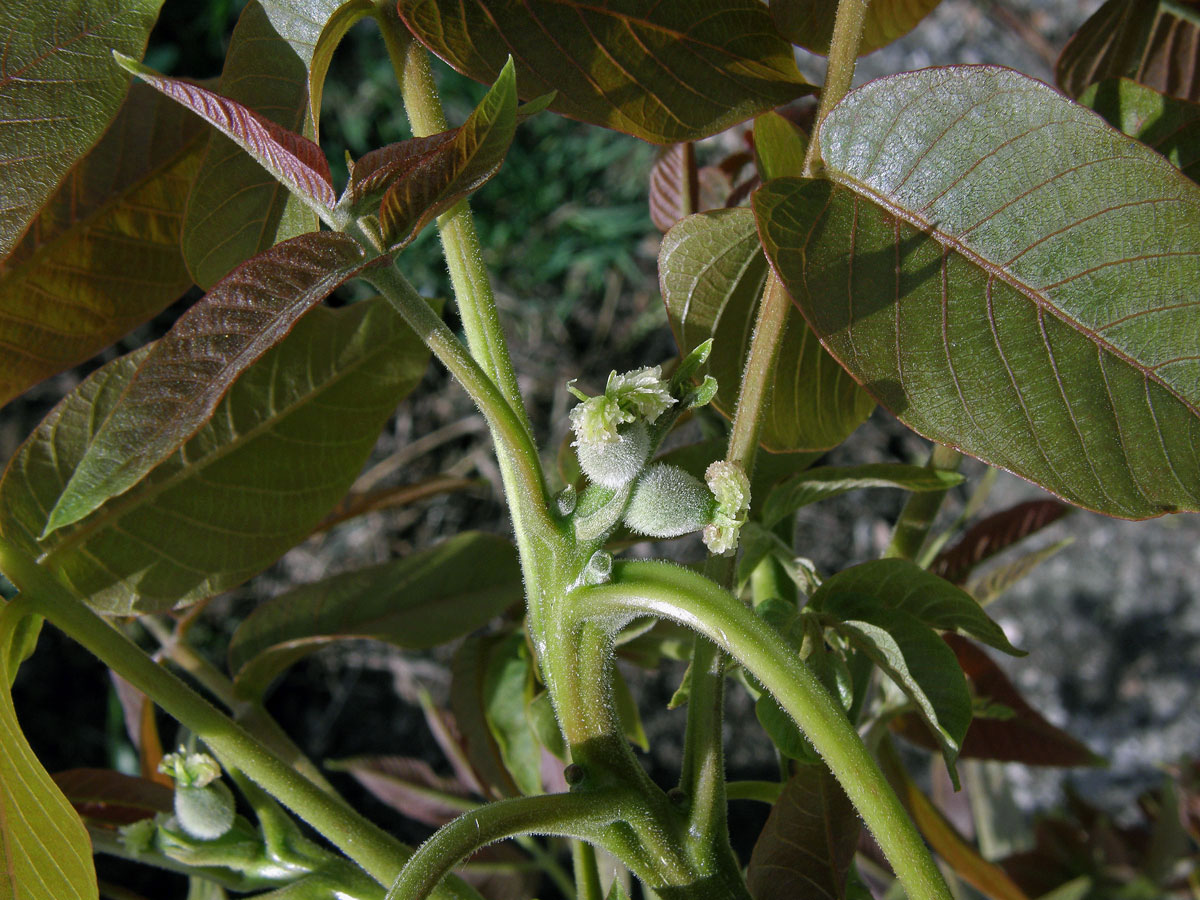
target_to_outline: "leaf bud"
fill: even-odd
[[[561,516],[567,516],[574,512],[577,504],[577,493],[573,485],[567,485],[564,489],[557,494],[554,499],[556,509]]]
[[[713,517],[715,506],[714,496],[697,478],[678,467],[663,462],[648,467],[636,483],[624,516],[625,525],[637,533],[658,538],[674,537],[701,530]]]
[[[617,430],[615,440],[592,441],[581,438],[575,444],[581,469],[594,483],[617,490],[635,478],[642,469],[650,455],[650,445],[649,434],[644,423],[640,421],[634,421],[629,424],[623,425]]]
[[[593,586],[608,583],[611,579],[613,560],[612,554],[603,550],[598,550],[589,559],[582,574],[582,580],[584,584]]]

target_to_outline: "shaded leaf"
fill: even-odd
[[[493,83],[509,54],[517,61],[521,97],[530,98],[553,90],[559,92],[549,108],[561,114],[663,144],[697,140],[814,90],[797,71],[790,46],[776,33],[766,9],[758,0],[727,0],[716,7],[698,10],[690,4],[647,4],[631,0],[603,0],[597,4],[573,0],[531,0],[522,4],[504,0],[416,0],[401,5],[400,16],[423,44],[455,68],[480,82]]]
[[[881,767],[920,831],[935,852],[966,882],[979,890],[990,900],[1027,900],[1026,895],[1002,868],[988,861],[960,834],[954,826],[921,791],[908,775],[892,747],[886,744],[879,754]]]
[[[51,778],[79,814],[91,823],[114,828],[152,817],[158,813],[170,813],[173,809],[174,792],[172,788],[152,780],[126,775],[113,770],[80,768],[56,773]]]
[[[505,766],[522,793],[529,795],[541,793],[541,746],[526,711],[532,696],[532,669],[523,632],[513,632],[492,648],[485,667],[482,684],[482,700],[487,723]]]
[[[157,770],[163,755],[162,743],[158,730],[154,704],[146,695],[115,672],[109,669],[109,678],[122,711],[126,733],[138,756],[140,774],[145,779],[170,787],[175,783],[169,774]]]
[[[0,266],[0,362],[0,406],[43,378],[85,360],[177,299],[192,283],[178,248],[183,212],[206,135],[201,122],[146,86],[135,83],[105,137],[72,169],[32,222],[26,234]]]
[[[1056,80],[1065,92],[1076,98],[1091,85],[1109,78],[1129,78],[1163,93],[1195,101],[1200,99],[1200,80],[1196,77],[1200,62],[1200,32],[1194,11],[1190,13],[1171,0],[1108,0],[1081,27],[1063,49],[1056,66]]]
[[[367,264],[367,258],[355,240],[336,232],[318,232],[294,238],[243,264],[188,310],[142,359],[115,405],[104,415],[49,516],[42,537],[87,516],[109,499],[127,491],[200,430],[244,371],[288,334],[299,318]]]
[[[0,642],[0,651],[6,656],[0,663],[4,671],[8,673],[8,688],[14,683],[20,667],[34,652],[44,621],[43,617],[32,613],[27,613],[11,626],[11,633]]]
[[[699,181],[694,146],[691,142],[681,142],[663,148],[659,153],[651,169],[649,181],[649,207],[651,220],[659,230],[665,233],[678,221],[699,211]]]
[[[819,467],[797,474],[777,485],[767,497],[762,516],[764,526],[769,528],[787,516],[806,505],[833,497],[852,490],[884,487],[897,488],[912,492],[944,491],[962,482],[964,477],[956,472],[914,465],[881,463],[846,467]]]
[[[25,900],[96,900],[98,891],[89,838],[79,817],[41,765],[21,731],[8,688],[14,674],[9,668],[13,660],[12,645],[16,632],[28,615],[19,600],[0,606],[0,726],[0,895]]]
[[[779,31],[791,41],[815,53],[827,55],[830,48],[837,5],[826,0],[771,0],[770,9]],[[939,4],[941,0],[872,0],[867,12],[859,54],[864,55],[884,46],[908,33]]]
[[[981,563],[1041,530],[1071,512],[1071,508],[1055,500],[1033,500],[1024,502],[989,516],[969,528],[954,546],[938,554],[929,567],[930,572],[956,584],[962,584],[974,569]]]
[[[675,225],[663,240],[659,255],[660,283],[669,319],[683,356],[707,339],[713,339],[713,350],[702,372],[716,378],[719,390],[713,404],[728,416],[735,405],[759,303],[769,271],[749,209],[724,209],[692,216]],[[798,311],[791,308],[768,396],[770,400],[762,425],[761,442],[768,450],[785,452],[823,450],[837,445],[868,417],[875,403],[822,348]]]
[[[971,578],[965,585],[967,592],[973,596],[982,607],[991,603],[1044,562],[1072,543],[1073,537],[1068,537],[1044,547],[1021,554]]]
[[[508,844],[493,844],[476,851],[457,872],[468,883],[489,900],[524,900],[536,896],[538,887],[542,880],[540,872],[524,852]]]
[[[128,80],[111,62],[110,50],[141,55],[163,0],[101,0],[63,4],[26,0],[7,0],[0,8],[0,44],[4,49],[0,78],[0,165],[4,188],[0,208],[0,258],[6,256],[79,158],[93,146],[108,127],[126,95]]]
[[[821,131],[828,182],[779,179],[759,190],[754,201],[769,257],[825,345],[881,402],[921,434],[964,451],[1042,485],[1072,503],[1112,515],[1139,518],[1200,506],[1200,373],[1194,337],[1200,327],[1200,305],[1191,298],[1200,273],[1200,189],[1154,152],[1114,131],[1094,114],[1070,103],[1038,81],[995,67],[955,67],[882,78],[850,94],[826,119]]]
[[[233,141],[295,195],[313,206],[328,209],[336,202],[328,163],[319,145],[303,136],[292,132],[237,102],[191,82],[164,76],[128,57],[117,55],[116,59],[121,66],[159,91],[192,111]]]
[[[489,789],[500,796],[516,796],[520,791],[506,767],[486,716],[484,694],[489,659],[492,651],[503,638],[470,636],[461,643],[453,659],[450,701],[454,717],[472,767]]]
[[[195,281],[206,290],[241,263],[281,241],[318,229],[318,217],[230,139],[213,133],[189,200],[182,241],[184,256]],[[309,117],[308,68],[323,26],[341,4],[341,0],[249,0],[231,36],[218,92],[290,131],[315,141],[317,124]]]
[[[976,697],[989,702],[1002,704],[1013,712],[1012,716],[1004,719],[979,717],[973,719],[960,748],[960,757],[1024,763],[1028,765],[1070,767],[1104,764],[1083,743],[1049,722],[1027,703],[1004,673],[986,653],[967,640],[951,633],[942,636],[953,651]],[[907,739],[921,746],[934,750],[933,741],[923,724],[911,713],[892,720],[891,727]]]
[[[368,638],[409,649],[432,648],[477,629],[522,598],[521,574],[513,545],[502,537],[466,531],[430,549],[364,569],[341,573],[315,583],[303,585],[260,604],[235,631],[229,646],[230,668],[241,691],[260,696],[278,674],[301,658],[334,641]]]
[[[369,0],[343,0],[324,23],[312,52],[308,73],[309,112],[312,123],[320,123],[324,82],[335,51],[349,30],[363,18],[374,11],[375,5]]]
[[[430,766],[424,760],[394,756],[360,756],[338,760],[329,760],[324,763],[325,768],[350,774],[374,797],[411,819],[438,828],[475,805],[469,798],[469,792],[455,779],[436,775]]]
[[[371,173],[378,178],[381,172],[389,174],[388,187],[380,204],[378,214],[385,244],[394,250],[406,246],[424,226],[459,200],[474,191],[496,174],[515,133],[517,97],[512,65],[507,63],[493,86],[464,124],[448,134],[448,140],[434,145],[434,152],[416,156],[404,153],[402,144],[398,155]],[[436,136],[420,144],[436,142]]]
[[[1093,109],[1119,130],[1158,151],[1193,181],[1200,181],[1200,104],[1171,97],[1127,79],[1108,79],[1087,89],[1079,98],[1080,103]]]
[[[650,752],[649,740],[646,734],[636,699],[631,692],[625,678],[618,670],[614,670],[613,683],[613,697],[625,737],[633,744],[644,752]]]
[[[81,521],[38,541],[49,514],[99,425],[115,405],[147,350],[108,363],[60,402],[17,453],[0,482],[0,532],[54,573],[69,589],[101,611],[119,614],[166,608],[220,592],[258,572],[312,530],[349,487],[396,404],[417,384],[427,364],[426,349],[384,301],[367,301],[336,311],[318,307],[297,323],[291,334],[242,375],[199,432],[131,489]]]
[[[803,174],[803,164],[807,149],[807,137],[798,127],[779,113],[772,111],[755,117],[753,135],[756,166],[763,181],[778,177],[797,176]]]
[[[800,898],[828,898],[835,900],[845,897],[846,878],[854,857],[861,826],[857,813],[837,781],[823,764],[801,766],[785,784],[755,845],[747,872],[747,885],[754,900],[796,900]]]
[[[1025,655],[1010,643],[999,626],[991,620],[974,599],[961,589],[905,560],[895,558],[876,560],[850,567],[826,579],[810,600],[809,608],[841,618],[856,618],[874,621],[872,610],[900,610],[933,628],[962,633],[1009,654],[1019,656]]]

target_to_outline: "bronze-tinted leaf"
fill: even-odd
[[[836,780],[822,763],[801,765],[784,786],[755,845],[747,872],[747,885],[754,900],[817,900],[823,898],[838,900],[845,897],[846,878],[856,850],[861,824],[855,809]]]
[[[1071,96],[1078,97],[1091,85],[1110,78],[1129,78],[1161,93],[1200,102],[1200,25],[1197,21],[1197,6],[1193,0],[1109,0],[1089,18],[1063,49],[1056,67],[1056,82]]]
[[[438,828],[475,805],[469,798],[470,793],[458,780],[437,775],[427,763],[419,759],[395,756],[362,756],[351,758],[325,761],[325,767],[333,771],[345,772],[351,775],[376,798],[414,820]]]
[[[414,0],[400,4],[401,18],[426,46],[461,72],[485,83],[493,83],[509,55],[517,61],[520,94],[526,99],[557,90],[551,110],[662,144],[697,140],[814,90],[797,71],[790,46],[778,35],[761,0],[646,4],[637,0],[526,0]]]
[[[376,7],[372,0],[343,0],[324,24],[313,50],[309,70],[308,82],[311,122],[320,123],[324,82],[335,51],[349,30],[364,17],[373,13]]]
[[[959,750],[961,757],[1023,763],[1029,765],[1063,767],[1102,765],[1104,761],[1094,754],[1081,742],[1049,722],[1026,702],[1003,672],[985,652],[968,640],[953,634],[944,634],[943,638],[954,652],[967,678],[975,697],[1010,708],[1014,714],[1007,718],[974,717]],[[892,721],[892,728],[915,744],[936,750],[931,734],[923,723],[912,714],[906,714]]]
[[[174,791],[171,787],[145,778],[133,777],[109,769],[70,769],[54,774],[53,780],[79,814],[89,822],[113,828],[172,811]]]
[[[771,0],[770,5],[772,15],[781,33],[793,42],[815,53],[824,55],[829,53],[837,5],[829,0]],[[908,33],[939,4],[941,0],[872,0],[867,13],[859,54],[864,55],[884,46]]]
[[[649,204],[651,220],[664,234],[678,221],[698,211],[699,185],[694,146],[690,141],[671,145],[661,150],[651,170],[649,182]]]
[[[929,567],[929,571],[956,584],[963,584],[976,566],[1051,524],[1071,512],[1071,508],[1059,501],[1047,499],[1028,501],[989,516],[972,526],[953,547],[941,552]]]
[[[177,299],[192,283],[179,248],[184,209],[207,134],[203,122],[146,86],[135,83],[106,135],[74,168],[32,221],[24,237],[0,265],[0,389],[0,406],[42,379],[90,357]]]
[[[368,263],[366,255],[353,239],[336,232],[315,232],[292,239],[243,264],[194,305],[144,357],[119,398],[99,425],[49,516],[42,537],[93,512],[108,499],[124,493],[195,434],[207,422],[223,397],[246,369],[287,335],[300,317]]]

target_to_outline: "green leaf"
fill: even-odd
[[[80,157],[94,145],[108,127],[126,95],[128,80],[111,62],[111,49],[140,56],[163,0],[92,0],[88,2],[46,3],[39,0],[7,0],[0,8],[0,44],[4,49],[0,83],[0,166],[3,176],[0,207],[0,259],[7,255]]]
[[[770,11],[780,32],[793,42],[815,53],[825,55],[829,52],[837,6],[828,0],[771,0]],[[867,13],[859,54],[864,55],[884,46],[908,33],[939,4],[941,0],[872,0]]]
[[[0,863],[0,896],[30,900],[96,900],[98,891],[89,838],[77,814],[39,762],[20,729],[8,687],[15,673],[9,669],[14,657],[11,647],[15,634],[29,616],[19,600],[0,605],[0,682],[4,687],[0,692]]]
[[[259,697],[279,672],[330,642],[354,639],[374,639],[407,649],[433,648],[478,628],[522,598],[521,573],[512,543],[497,536],[466,531],[430,549],[372,567],[343,573],[293,589],[258,606],[235,631],[229,646],[230,668],[240,689]]]
[[[527,713],[527,708],[532,696],[533,673],[523,631],[516,631],[492,648],[484,670],[482,697],[487,723],[507,770],[522,793],[527,795],[542,794],[541,769],[541,746]]]
[[[1127,79],[1108,79],[1087,89],[1079,98],[1080,103],[1093,109],[1119,130],[1158,151],[1193,181],[1200,181],[1200,104],[1171,97]]]
[[[415,156],[405,153],[401,144],[399,157],[371,169],[372,179],[385,180],[388,186],[380,205],[378,214],[386,246],[397,250],[409,244],[424,226],[459,200],[477,189],[497,173],[515,133],[517,102],[514,72],[510,60],[474,112],[460,128],[446,134],[447,139],[437,144],[431,152]],[[417,142],[423,146],[439,139],[435,137]],[[351,189],[356,192],[364,184],[360,182]]]
[[[778,484],[767,497],[762,514],[763,525],[769,528],[803,506],[858,489],[887,487],[903,489],[911,492],[944,491],[962,482],[965,478],[957,472],[933,469],[923,466],[884,463],[845,467],[818,467],[798,474]]]
[[[730,415],[735,405],[758,306],[765,284],[768,270],[750,210],[739,208],[702,213],[680,221],[663,239],[659,257],[661,287],[671,325],[684,356],[705,340],[713,339],[713,350],[702,372],[716,378],[719,389],[714,404],[723,412]],[[764,447],[776,452],[825,450],[840,443],[868,417],[875,403],[820,346],[797,309],[788,312],[785,337],[779,353],[760,438]]]
[[[755,900],[792,900],[818,897],[839,900],[845,897],[846,878],[852,864],[861,829],[861,822],[852,804],[836,780],[823,764],[801,766],[785,784],[755,845],[746,875],[747,885]]]
[[[870,621],[848,619],[834,622],[832,627],[853,645],[867,655],[900,689],[911,701],[934,737],[956,787],[958,783],[955,762],[972,716],[972,703],[965,678],[951,651],[932,629],[907,613],[893,609],[872,609]]]
[[[488,720],[484,695],[487,685],[488,665],[493,649],[503,642],[504,636],[469,636],[460,645],[453,658],[450,700],[454,718],[471,765],[485,786],[500,796],[516,796],[520,790],[506,767]]]
[[[755,118],[753,132],[756,166],[764,182],[777,177],[798,176],[803,173],[803,165],[807,149],[807,138],[799,128],[781,115],[772,111]]]
[[[881,559],[850,567],[825,580],[810,600],[809,607],[843,619],[852,618],[874,621],[872,610],[900,610],[932,628],[965,634],[1006,653],[1017,656],[1026,655],[1008,642],[1002,630],[965,591],[908,561],[900,559]]]
[[[1127,77],[1163,93],[1195,101],[1200,99],[1200,82],[1195,77],[1200,29],[1195,12],[1172,0],[1108,0],[1083,25],[1063,49],[1056,66],[1056,81],[1068,95],[1078,97],[1092,84],[1114,77]]]
[[[259,571],[310,532],[349,487],[396,404],[415,386],[426,368],[426,349],[384,301],[367,301],[336,311],[315,308],[238,380],[200,431],[126,493],[107,502],[86,518],[37,541],[52,510],[100,424],[115,406],[146,351],[118,359],[96,372],[52,411],[12,460],[0,485],[0,532],[57,575],[74,592],[98,610],[116,614],[163,609],[221,592]]]
[[[645,731],[637,702],[623,676],[619,671],[614,670],[613,685],[613,699],[621,722],[624,735],[633,744],[645,752],[649,752],[649,740]]]
[[[955,584],[962,584],[978,565],[1055,522],[1071,512],[1071,508],[1055,500],[1044,499],[1024,502],[987,517],[969,528],[953,547],[938,554],[929,567],[929,571]]]
[[[240,266],[183,315],[164,338],[154,344],[140,362],[116,403],[105,413],[50,514],[41,538],[92,513],[104,502],[129,490],[207,424],[223,397],[246,369],[287,335],[299,318],[367,264],[367,258],[355,240],[334,231],[306,234],[276,246]]]
[[[134,84],[107,134],[69,173],[0,268],[0,342],[7,350],[0,358],[0,406],[43,378],[85,360],[177,299],[192,283],[179,249],[180,229],[187,197],[206,135],[202,123],[144,85]]]
[[[336,200],[328,163],[319,145],[305,137],[287,130],[243,105],[194,83],[164,76],[126,56],[114,54],[116,61],[127,71],[139,77],[152,87],[194,112],[239,146],[293,194],[319,213],[332,207]]]
[[[1119,517],[1139,518],[1200,507],[1200,358],[1195,346],[1200,307],[1191,297],[1200,278],[1200,189],[1155,152],[1110,129],[1102,120],[1035,80],[995,67],[955,67],[882,78],[850,94],[827,117],[820,133],[826,174],[833,182],[778,179],[756,193],[755,206],[768,256],[827,348],[881,402],[915,430],[1042,485],[1072,503]]]
[[[699,8],[694,4],[648,4],[634,0],[604,0],[595,4],[572,0],[475,0],[467,5],[451,0],[415,0],[400,5],[400,16],[423,44],[459,71],[479,81],[492,84],[509,56],[517,61],[521,97],[529,98],[554,90],[559,92],[549,108],[567,116],[620,131],[660,144],[697,140],[814,90],[797,71],[790,46],[775,31],[766,8],[757,0],[729,0]]]
[[[375,5],[371,0],[343,0],[325,22],[313,49],[309,67],[308,85],[311,122],[319,124],[321,117],[321,104],[325,79],[335,51],[349,30],[363,18],[373,13]]]
[[[207,290],[239,264],[281,241],[318,229],[317,217],[229,138],[213,134],[189,201],[182,240],[184,255],[195,281]],[[232,33],[218,93],[258,113],[288,131],[316,140],[316,123],[309,117],[308,68],[323,26],[340,5],[340,0],[250,0]]]
[[[981,606],[985,606],[996,600],[1011,587],[1029,574],[1044,562],[1074,542],[1072,537],[1068,537],[1051,544],[1022,554],[970,579],[965,586],[965,590],[972,595]]]

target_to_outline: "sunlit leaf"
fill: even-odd
[[[1192,296],[1200,275],[1200,189],[1158,154],[1112,130],[1100,118],[1030,78],[992,66],[925,70],[875,81],[849,95],[826,119],[820,134],[826,174],[834,181],[778,179],[756,193],[755,204],[769,257],[826,347],[872,394],[915,430],[1036,482],[1076,505],[1135,519],[1200,506],[1200,354],[1196,350],[1200,308]]]
[[[0,896],[25,900],[96,900],[98,891],[89,838],[79,817],[39,762],[20,729],[8,688],[14,673],[8,670],[13,658],[11,646],[16,630],[29,615],[19,601],[4,603],[0,610],[0,783]]]
[[[921,466],[884,463],[845,467],[821,467],[810,469],[789,478],[777,485],[766,498],[762,513],[763,525],[769,527],[806,505],[836,496],[852,490],[883,487],[904,489],[911,492],[944,491],[962,482],[964,478],[960,473]]]
[[[1091,85],[1109,78],[1127,77],[1165,94],[1200,101],[1200,79],[1196,78],[1200,59],[1200,26],[1193,4],[1164,0],[1109,0],[1082,25],[1063,50],[1056,65],[1056,80],[1065,92],[1076,98]]]
[[[116,59],[121,66],[154,88],[192,111],[233,141],[281,183],[311,206],[330,208],[336,201],[328,163],[319,145],[303,136],[290,131],[239,103],[194,83],[164,76],[130,58],[118,55]]]
[[[699,211],[699,185],[694,146],[691,142],[681,142],[665,147],[660,151],[650,172],[649,185],[649,208],[652,221],[660,231],[667,232],[674,224],[687,216]]]
[[[790,46],[776,33],[767,10],[759,0],[647,4],[631,0],[604,0],[595,4],[573,0],[469,0],[416,0],[400,4],[401,18],[426,46],[461,72],[481,82],[492,84],[510,54],[518,63],[518,88],[525,99],[557,90],[551,110],[661,144],[697,140],[814,90],[797,71]]]
[[[1049,499],[1027,501],[987,517],[969,528],[953,547],[940,553],[929,566],[929,571],[955,584],[962,584],[976,566],[1051,524],[1071,512],[1071,508],[1058,501]]]
[[[73,769],[53,774],[52,779],[81,817],[92,823],[113,828],[172,811],[174,792],[172,788],[157,782],[105,769]]]
[[[1044,562],[1074,542],[1071,536],[1048,545],[1020,554],[1014,558],[1006,560],[971,578],[965,585],[965,589],[983,606],[988,605],[1029,574]]]
[[[480,627],[523,597],[520,570],[512,543],[502,538],[477,532],[463,532],[433,548],[369,568],[341,573],[294,589],[261,604],[237,627],[229,646],[230,667],[240,688],[252,696],[260,695],[281,671],[330,642],[354,639],[374,639],[412,650],[435,647]]]
[[[763,181],[778,177],[797,176],[803,174],[803,165],[807,147],[807,138],[799,128],[780,114],[772,111],[756,117],[753,131],[756,166]]]
[[[819,54],[828,54],[832,37],[837,4],[826,0],[770,0],[771,13],[780,32],[794,43]],[[886,45],[908,33],[939,4],[941,0],[872,0],[868,9],[859,54],[867,54]]]
[[[861,822],[852,804],[836,780],[822,763],[798,766],[796,772],[785,784],[754,847],[746,876],[748,888],[755,900],[796,900],[800,898],[839,900],[845,897],[846,877],[854,857],[861,828]]]
[[[325,761],[326,769],[348,773],[376,798],[411,819],[438,828],[475,805],[469,798],[469,792],[455,779],[437,775],[424,760],[394,756],[361,756],[351,758]]]
[[[1174,98],[1127,79],[1108,79],[1085,90],[1079,99],[1080,103],[1097,111],[1114,127],[1158,151],[1193,181],[1200,181],[1200,105],[1190,101]]]
[[[385,244],[394,249],[406,246],[425,225],[460,199],[474,191],[496,174],[515,133],[517,100],[512,65],[506,65],[493,86],[464,124],[447,135],[449,139],[435,145],[432,152],[419,155],[406,155],[401,144],[399,154],[371,171],[374,179],[386,172],[388,186],[380,205],[378,214]],[[420,144],[433,144],[438,135]]]
[[[419,341],[384,301],[366,301],[340,310],[314,309],[237,381],[202,430],[131,489],[78,522],[37,541],[65,485],[100,424],[115,405],[147,351],[143,350],[102,367],[57,406],[16,454],[0,484],[0,532],[54,573],[69,589],[101,611],[123,614],[164,608],[200,599],[235,585],[265,567],[317,525],[352,483],[395,405],[414,387],[426,368],[427,353]]]
[[[949,634],[942,636],[953,651],[976,697],[1008,708],[1014,715],[1003,719],[977,716],[973,719],[960,748],[960,757],[1024,763],[1028,765],[1070,767],[1104,764],[1083,743],[1049,722],[1026,702],[1003,672],[986,653],[964,638]],[[894,730],[914,743],[933,749],[933,741],[924,724],[910,713],[891,722]]]
[[[374,11],[376,5],[370,0],[343,0],[324,24],[313,50],[309,68],[308,86],[309,90],[310,114],[312,122],[319,123],[321,116],[321,104],[326,76],[335,51],[349,30],[363,18]]]
[[[318,228],[318,217],[230,139],[213,134],[189,201],[182,240],[185,259],[196,282],[207,290],[239,264],[277,243]],[[252,0],[246,5],[231,36],[218,91],[291,132],[316,140],[316,123],[310,117],[307,70],[323,26],[340,5],[341,0]]]
[[[523,632],[514,632],[492,648],[485,667],[482,683],[482,699],[486,720],[506,768],[523,794],[530,795],[541,793],[541,746],[526,711],[532,695],[532,670]]]
[[[0,406],[41,379],[88,358],[177,299],[192,283],[179,250],[181,223],[191,181],[197,170],[206,130],[197,119],[142,84],[134,84],[110,129],[95,147],[68,173],[64,182],[44,206],[10,256],[0,264],[0,342],[6,349],[0,357]]]
[[[140,57],[163,0],[98,0],[94,2],[48,3],[37,0],[6,0],[0,7],[0,45],[4,48],[0,73],[0,158],[0,258],[6,256],[79,158],[97,142],[119,109],[128,87],[128,78],[111,62],[111,49]]]
[[[735,405],[759,303],[766,281],[768,268],[749,209],[718,210],[689,217],[674,226],[662,241],[659,258],[660,283],[670,322],[681,351],[685,355],[705,340],[713,339],[713,350],[703,372],[716,378],[719,389],[714,403],[722,412],[731,413]],[[764,417],[761,440],[764,447],[779,452],[818,450],[836,446],[867,418],[875,403],[822,348],[798,311],[791,309],[768,395],[772,398]]]
[[[319,232],[294,238],[241,265],[184,314],[141,360],[115,405],[93,424],[97,427],[51,512],[42,537],[93,512],[108,499],[124,493],[192,437],[209,420],[222,398],[246,369],[287,335],[299,318],[367,264],[367,258],[355,240],[337,232]]]

